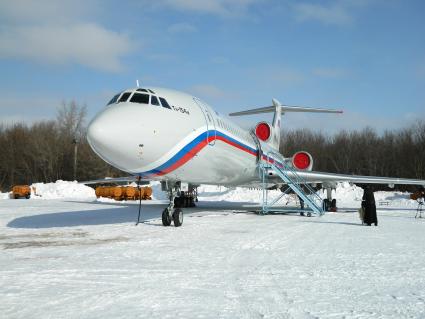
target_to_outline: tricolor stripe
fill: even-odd
[[[175,170],[183,165],[191,159],[205,147],[210,143],[216,140],[222,141],[238,149],[254,156],[258,156],[258,150],[255,149],[223,133],[216,130],[210,130],[204,132],[197,137],[185,146],[178,152],[163,164],[154,169],[137,174],[144,178],[149,178],[149,177],[165,175]],[[272,158],[263,155],[263,159],[271,163],[274,163],[280,166],[283,165]]]

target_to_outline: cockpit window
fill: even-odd
[[[147,94],[148,91],[146,89],[140,88],[138,89],[137,90],[137,91],[142,92],[146,92]]]
[[[117,94],[109,101],[107,105],[109,105],[115,103],[116,103],[117,100],[120,95],[120,94],[121,93]]]
[[[122,102],[126,102],[129,97],[131,94],[131,92],[125,92],[120,98],[118,101],[118,103]]]
[[[163,107],[170,109],[172,108],[170,106],[165,99],[161,97],[159,97],[160,100]]]
[[[153,105],[160,106],[158,99],[156,96],[151,96],[151,104]]]
[[[153,94],[155,94],[155,92],[150,89],[148,89],[149,92]]]
[[[130,102],[140,103],[145,104],[149,104],[149,95],[147,94],[138,93],[134,93],[134,94],[131,99]]]

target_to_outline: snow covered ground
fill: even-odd
[[[88,189],[64,182],[59,185],[37,185],[37,191],[42,195],[29,200],[0,200],[0,318],[301,318],[425,318],[425,312],[425,219],[414,219],[417,202],[409,200],[406,194],[391,192],[377,192],[379,227],[360,226],[357,211],[362,193],[358,188],[343,183],[336,191],[340,211],[319,218],[290,215],[260,216],[245,210],[260,198],[260,191],[202,186],[198,208],[185,209],[185,221],[181,228],[161,226],[160,212],[166,206],[158,185],[154,185],[155,200],[143,202],[142,215],[145,222],[136,227],[137,204],[133,202],[98,201]]]

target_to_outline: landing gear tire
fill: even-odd
[[[173,219],[175,228],[176,227],[180,227],[182,225],[183,221],[183,213],[181,209],[177,208],[176,208],[173,213]]]
[[[304,212],[300,212],[300,216],[305,216]]]
[[[324,199],[323,202],[323,207],[324,211],[328,212],[330,207],[330,201],[328,199]]]
[[[332,199],[332,202],[331,200],[329,211],[333,212],[337,212],[337,208],[336,199]]]
[[[170,226],[171,224],[171,220],[170,215],[168,209],[169,208],[165,208],[162,213],[162,222],[163,226]]]
[[[312,216],[311,212],[307,212],[307,217],[311,217]]]

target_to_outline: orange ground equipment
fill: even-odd
[[[114,199],[119,201],[122,200],[137,200],[141,198],[143,200],[151,200],[152,191],[152,187],[140,187],[140,193],[137,187],[129,186],[120,187],[119,186],[98,186],[95,191],[97,198],[101,197]]]
[[[425,198],[425,192],[423,190],[419,190],[421,191],[418,191],[414,193],[413,192],[410,196],[410,199],[417,200],[421,198]]]
[[[12,189],[12,198],[16,199],[23,198],[29,199],[31,194],[31,190],[29,186],[27,185],[14,185]]]

